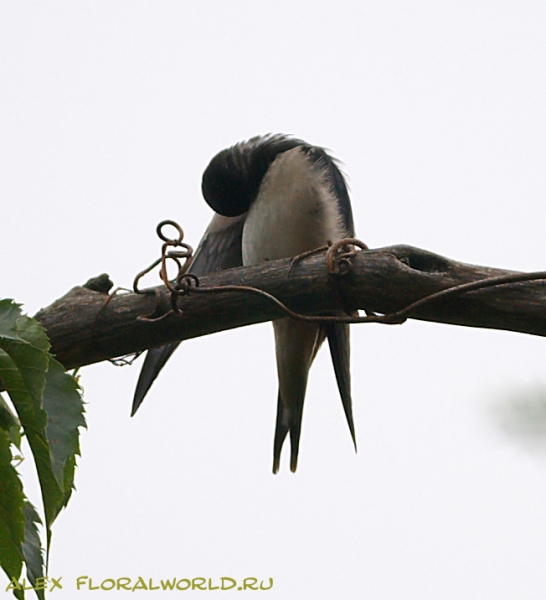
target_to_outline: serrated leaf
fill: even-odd
[[[38,475],[44,507],[47,544],[49,550],[52,523],[69,500],[73,487],[76,459],[79,454],[79,427],[84,426],[83,403],[76,380],[64,372],[64,367],[49,354],[49,342],[43,328],[34,320],[21,314],[20,306],[11,301],[1,300],[0,305],[0,377],[11,399],[31,448]],[[25,558],[30,579],[42,576],[43,560],[36,524],[40,520],[30,503],[27,508],[27,540],[25,544]],[[0,406],[0,417],[13,434],[14,417],[5,401]],[[5,430],[0,423],[0,430],[5,437]],[[43,598],[43,592],[39,592],[38,597]],[[13,590],[18,596],[19,590]]]
[[[47,416],[42,407],[42,398],[49,362],[48,348],[49,342],[43,328],[32,319],[21,314],[20,306],[12,301],[0,300],[0,376],[15,408],[31,448],[37,471],[43,500],[48,541],[50,537],[50,528],[62,505],[64,494],[54,475],[49,445],[46,435]]]
[[[0,428],[0,564],[10,580],[14,579],[18,581],[21,574],[23,559],[22,544],[24,540],[24,499],[21,482],[17,473],[11,463],[12,457],[9,437],[6,431]],[[16,598],[24,598],[24,592],[20,590],[13,590]]]
[[[57,482],[53,472],[49,446],[45,431],[47,423],[47,417],[45,412],[40,406],[36,406],[31,394],[26,386],[22,376],[10,357],[4,350],[0,350],[0,372],[6,385],[8,393],[15,407],[31,448],[39,479],[46,518],[46,526],[49,530],[51,524],[59,512],[63,494],[61,489]],[[9,370],[11,376],[7,379],[2,375]]]
[[[48,352],[50,345],[44,330],[35,320],[21,314],[20,306],[10,300],[0,300],[0,348],[8,354],[13,363],[0,371],[0,377],[7,389],[18,385],[21,378],[35,405],[40,406],[42,394],[45,384],[45,377],[48,367]]]
[[[73,487],[75,468],[75,456],[80,454],[79,439],[79,428],[86,426],[84,415],[84,405],[81,397],[80,388],[74,377],[66,373],[62,365],[55,359],[51,357],[47,374],[44,394],[43,405],[48,417],[46,433],[49,442],[52,460],[53,471],[59,485],[64,493],[63,501],[61,508],[65,506],[71,494]]]
[[[28,578],[32,586],[36,586],[36,580],[40,577],[44,577],[44,570],[43,551],[38,531],[37,525],[42,523],[40,518],[35,508],[29,501],[25,501],[24,507],[25,525],[25,538],[22,547]],[[35,589],[36,594],[40,600],[45,600],[45,593],[43,589]]]

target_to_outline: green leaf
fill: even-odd
[[[11,463],[12,457],[9,437],[6,431],[0,427],[0,564],[10,580],[14,579],[18,581],[21,575],[23,560],[22,544],[24,539],[24,499],[21,482],[17,473]],[[17,598],[24,598],[24,591],[14,589],[14,593]]]
[[[55,478],[53,471],[49,446],[46,435],[47,417],[45,412],[37,401],[35,401],[14,361],[4,350],[0,350],[0,374],[7,388],[8,393],[15,407],[32,451],[40,484],[46,519],[46,527],[48,531],[58,513],[62,504],[63,493]],[[3,375],[9,370],[9,378]],[[0,337],[0,346],[3,341]]]
[[[55,359],[50,357],[49,368],[47,373],[44,394],[43,405],[48,417],[48,422],[46,432],[50,447],[53,470],[57,482],[63,491],[63,499],[59,510],[66,505],[72,493],[76,463],[75,456],[80,455],[79,438],[79,427],[86,427],[84,415],[84,407],[79,386],[74,377],[65,373],[63,366]]]
[[[50,345],[44,330],[36,321],[21,314],[20,305],[10,300],[0,300],[0,348],[8,354],[13,364],[0,369],[0,376],[7,390],[19,387],[21,381],[35,403],[39,408],[45,384],[45,378],[48,366],[48,352]]]
[[[9,436],[16,444],[21,425],[28,440],[36,466],[44,507],[48,553],[51,539],[51,526],[62,508],[67,504],[73,489],[76,457],[80,453],[79,442],[79,427],[85,427],[83,404],[79,386],[73,377],[65,373],[62,365],[49,354],[50,345],[44,330],[37,321],[22,314],[20,305],[10,300],[0,300],[0,377],[10,397],[19,419],[15,416],[3,398],[0,402],[0,432],[8,441],[8,451],[10,459]],[[33,506],[28,502],[25,506],[26,526],[26,540],[23,546],[15,544],[5,546],[6,552],[0,555],[0,563],[6,572],[14,572],[19,578],[23,554],[30,582],[43,575],[43,556],[36,525],[40,521]],[[0,533],[0,543],[9,538],[6,531]],[[39,599],[44,598],[41,590],[37,592]],[[24,592],[13,590],[17,597]],[[3,484],[0,479],[0,493]],[[16,473],[10,462],[9,467]]]
[[[0,300],[0,375],[16,410],[32,451],[38,475],[44,508],[48,549],[51,535],[51,526],[60,511],[67,503],[73,488],[75,457],[79,452],[79,426],[86,426],[83,417],[83,405],[76,382],[48,352],[50,345],[44,330],[36,321],[22,314],[19,305],[10,300]],[[51,412],[48,418],[46,410]]]
[[[42,407],[42,399],[49,362],[48,350],[49,344],[44,330],[32,319],[21,314],[20,306],[11,301],[1,300],[0,305],[0,375],[17,412],[32,451],[38,474],[41,489],[48,534],[52,523],[60,510],[63,494],[60,486],[57,482],[53,472],[49,444],[46,436],[47,416]]]
[[[43,551],[38,531],[37,525],[42,523],[38,514],[35,508],[29,501],[25,501],[24,507],[25,523],[25,539],[22,547],[28,578],[32,586],[36,586],[36,580],[40,577],[44,578],[44,572]],[[45,593],[43,589],[36,589],[36,594],[40,600],[45,600]]]

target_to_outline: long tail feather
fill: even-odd
[[[301,429],[303,405],[290,409],[285,406],[279,391],[274,446],[273,474],[277,474],[280,466],[280,459],[282,447],[289,432],[290,436],[291,455],[290,460],[290,470],[296,473],[298,459],[299,445]]]
[[[281,450],[290,428],[285,412],[280,392],[279,391],[278,398],[276,425],[274,443],[274,449],[273,472],[275,474],[279,471],[280,463]]]
[[[357,449],[354,423],[352,409],[351,385],[350,374],[350,348],[349,325],[342,323],[325,324],[325,327],[337,382],[345,414],[355,449]]]

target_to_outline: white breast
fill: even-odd
[[[249,209],[243,232],[242,248],[244,265],[260,263],[267,259],[272,260],[291,257],[324,245],[329,241],[335,241],[347,236],[337,209],[336,201],[331,188],[321,172],[308,158],[301,149],[298,147],[280,154],[271,165],[261,185],[257,197]]]

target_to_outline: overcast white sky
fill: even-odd
[[[293,1],[179,1],[7,2],[0,2],[0,190],[1,214],[0,297],[14,297],[31,314],[90,277],[107,271],[117,285],[129,286],[135,274],[159,255],[154,226],[164,218],[177,219],[195,246],[212,215],[200,195],[201,174],[215,152],[247,137],[268,132],[291,133],[328,148],[343,161],[350,185],[358,236],[373,247],[405,242],[466,262],[522,270],[545,269],[544,235],[546,182],[546,4],[541,1]],[[270,474],[277,391],[272,328],[265,324],[187,342],[178,350],[134,420],[128,416],[140,365],[121,369],[103,363],[82,370],[89,429],[84,434],[74,497],[55,525],[50,574],[64,579],[51,598],[85,598],[92,592],[75,592],[76,577],[113,578],[274,578],[273,590],[255,593],[277,599],[544,599],[546,582],[546,437],[534,439],[499,425],[510,407],[507,397],[538,403],[546,397],[546,341],[518,334],[412,322],[397,327],[363,325],[352,327],[354,399],[359,453],[354,455],[326,349],[321,352],[310,375],[297,475],[289,474],[286,453],[279,476]],[[29,492],[35,493],[30,456],[23,469]],[[187,596],[225,597],[221,591],[187,591]],[[147,591],[144,598],[166,597],[162,591]],[[5,594],[6,577],[0,575],[0,598]],[[116,594],[96,591],[93,598]]]

